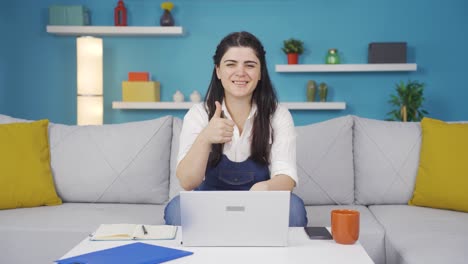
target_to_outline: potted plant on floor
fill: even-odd
[[[398,108],[387,113],[390,117],[390,118],[386,120],[394,121],[401,121],[405,122],[410,121],[420,121],[428,112],[421,108],[424,100],[425,99],[423,95],[425,85],[416,81],[409,81],[405,84],[402,80],[399,84],[396,84],[397,95],[391,95],[391,99],[389,101],[390,104]]]
[[[288,60],[288,64],[298,64],[298,59],[300,54],[304,53],[304,49],[303,42],[299,40],[292,38],[286,40],[285,39],[283,44],[284,44],[282,49],[285,54],[287,54]]]

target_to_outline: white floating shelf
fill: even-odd
[[[195,103],[191,102],[183,102],[179,103],[173,102],[128,102],[114,101],[112,104],[112,108],[115,109],[170,109],[174,110],[177,109],[188,109]],[[291,110],[341,110],[346,108],[346,103],[342,102],[284,102],[280,104]]]
[[[172,102],[132,102],[114,101],[112,104],[112,108],[115,109],[188,109],[193,106],[194,102],[178,102],[180,103]]]
[[[344,102],[285,102],[280,104],[286,107],[290,110],[341,110],[346,109],[346,103]]]
[[[417,64],[413,63],[405,63],[401,64],[397,63],[390,63],[388,64],[312,64],[276,65],[275,69],[277,73],[278,72],[377,72],[400,71],[417,71]]]
[[[168,36],[183,35],[183,28],[175,26],[170,27],[148,26],[53,26],[47,25],[47,32],[53,34],[65,36],[79,36],[83,35],[106,36],[150,36],[159,35]]]

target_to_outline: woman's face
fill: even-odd
[[[217,65],[216,70],[217,76],[221,81],[224,88],[226,98],[232,97],[233,98],[245,98],[250,100],[259,80],[261,79],[261,68],[259,60],[252,49],[247,47],[230,47],[221,59],[219,67]]]

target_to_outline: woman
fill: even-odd
[[[180,144],[176,174],[182,187],[186,190],[249,190],[254,191],[283,190],[292,191],[297,182],[296,161],[296,148],[294,124],[291,115],[287,109],[278,105],[277,98],[268,74],[263,45],[255,36],[247,32],[236,32],[228,35],[218,44],[214,58],[214,67],[211,81],[204,102],[193,106],[185,116],[180,137]],[[307,218],[303,202],[296,194],[291,194],[289,226],[307,226]],[[180,212],[179,195],[167,205],[165,212],[166,224],[180,225]]]

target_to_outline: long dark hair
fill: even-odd
[[[259,40],[251,33],[243,31],[244,32],[235,32],[230,34],[223,38],[219,44],[213,57],[214,65],[211,81],[205,97],[205,103],[210,121],[216,111],[215,100],[221,103],[224,97],[224,89],[221,82],[217,77],[216,68],[220,66],[221,57],[232,47],[247,47],[252,49],[257,57],[260,61],[261,77],[252,96],[252,103],[257,104],[257,111],[254,117],[252,134],[251,149],[251,159],[263,165],[269,165],[270,161],[270,143],[269,145],[270,135],[273,140],[271,122],[271,118],[276,110],[278,102],[277,97],[269,76],[266,64],[265,51],[263,46]],[[213,144],[209,162],[210,166],[216,166],[220,160],[222,153],[223,144]]]

